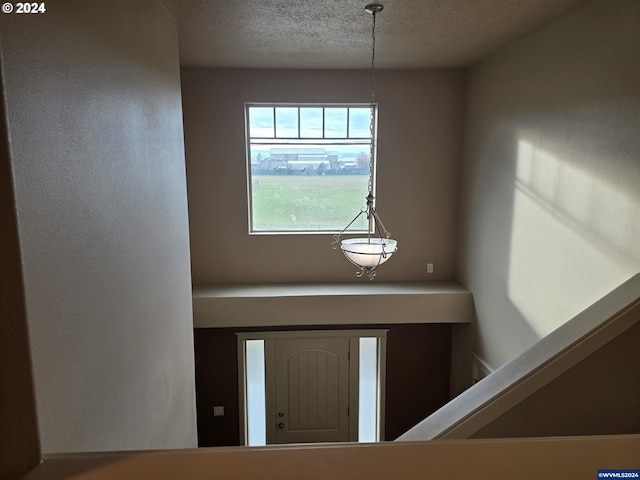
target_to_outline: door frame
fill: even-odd
[[[277,425],[275,368],[271,372],[267,365],[275,365],[275,339],[344,338],[349,337],[349,442],[358,442],[359,398],[359,382],[352,381],[359,378],[359,338],[377,338],[377,424],[376,441],[384,440],[384,430],[386,379],[386,341],[388,329],[359,329],[357,330],[314,330],[292,331],[237,332],[239,411],[239,423],[240,445],[247,445],[246,382],[246,358],[245,341],[250,340],[263,340],[265,355],[265,417],[267,425]],[[266,445],[275,444],[275,429],[266,427]]]

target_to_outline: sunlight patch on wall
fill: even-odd
[[[538,335],[544,336],[564,323],[635,273],[640,267],[640,215],[637,199],[592,173],[535,146],[530,142],[521,139],[518,143],[508,288],[509,296]]]

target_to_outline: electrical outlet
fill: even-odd
[[[428,274],[433,273],[433,263],[428,263],[427,266],[426,270]]]

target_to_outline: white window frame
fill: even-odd
[[[269,364],[275,365],[275,339],[335,338],[349,338],[350,355],[349,368],[350,379],[359,377],[359,338],[378,338],[377,365],[378,373],[377,392],[377,423],[376,442],[383,441],[385,432],[386,361],[386,341],[388,329],[363,329],[357,330],[278,331],[274,332],[236,332],[237,342],[238,367],[239,409],[239,421],[240,445],[247,446],[248,435],[247,414],[247,395],[246,386],[247,382],[245,345],[247,340],[264,340],[265,366]],[[349,440],[358,442],[359,418],[359,382],[350,382],[349,393]],[[265,372],[265,386],[266,404],[275,403],[275,381],[270,381],[270,372]],[[266,411],[266,423],[275,425],[277,421],[276,412]],[[267,440],[269,435],[267,430]]]
[[[359,144],[366,145],[369,151],[371,147],[371,140],[374,144],[373,157],[369,159],[372,164],[372,188],[375,199],[377,179],[376,171],[377,145],[378,104],[374,102],[373,135],[373,140],[370,134],[365,137],[357,137],[349,138],[349,119],[347,115],[347,137],[326,137],[324,131],[325,125],[323,113],[323,137],[285,137],[276,135],[275,108],[348,108],[371,108],[371,103],[278,103],[246,102],[244,106],[245,116],[245,140],[247,188],[248,224],[249,235],[319,235],[334,234],[347,225],[351,218],[337,229],[317,230],[255,230],[253,224],[253,188],[251,158],[251,147],[252,143],[263,145],[267,144],[282,145],[288,144],[295,145],[316,145],[320,144],[333,145],[339,144],[348,145],[355,145]],[[263,136],[250,137],[250,122],[249,111],[250,107],[261,107],[274,108],[274,119],[273,136]],[[369,232],[365,229],[354,229],[348,229],[348,233],[359,234],[376,232]],[[298,110],[298,133],[300,133],[300,114]],[[353,213],[354,218],[359,211],[356,207]]]

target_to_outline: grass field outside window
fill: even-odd
[[[336,232],[341,230],[354,218],[359,210],[353,206],[365,207],[365,198],[367,194],[368,175],[325,176],[321,175],[302,176],[298,175],[252,175],[253,231],[315,231]],[[350,230],[364,231],[367,229],[366,218],[362,215]]]

